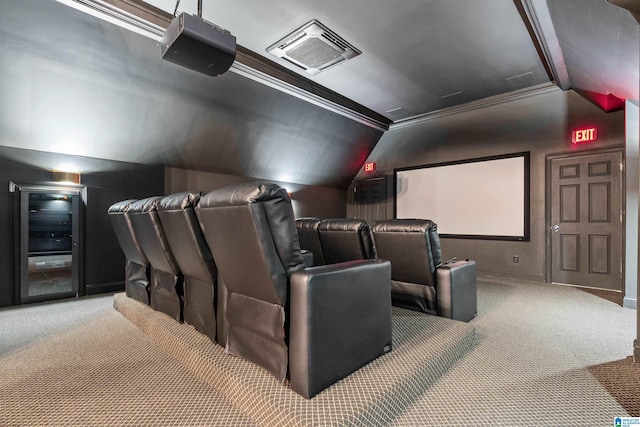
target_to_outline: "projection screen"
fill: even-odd
[[[441,237],[529,241],[529,152],[499,156],[471,159],[455,162],[434,164],[394,170],[396,182],[395,208],[396,218],[413,218],[432,219],[438,226],[438,231]]]

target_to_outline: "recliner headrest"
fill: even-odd
[[[122,213],[126,212],[130,204],[137,201],[137,199],[127,199],[129,200],[125,200],[118,202],[115,203],[108,208],[108,213],[111,214],[115,214]]]
[[[201,198],[199,205],[202,208],[228,206],[237,206],[280,199],[289,199],[286,189],[272,183],[249,182],[242,184],[229,186],[211,191]]]
[[[317,231],[318,227],[321,222],[321,218],[311,217],[304,217],[302,218],[298,218],[295,220],[296,226],[298,230],[310,230]]]
[[[324,231],[352,231],[356,232],[366,227],[368,227],[368,223],[364,220],[348,218],[339,218],[337,219],[328,219],[322,220],[318,228],[319,230]]]
[[[155,196],[143,199],[134,202],[130,204],[126,212],[134,214],[140,213],[144,213],[154,211],[156,211],[159,203],[163,196]]]
[[[168,211],[177,210],[182,210],[195,207],[198,203],[203,194],[202,192],[181,192],[170,195],[163,197],[158,206],[160,210]]]
[[[375,232],[416,232],[425,233],[430,230],[437,230],[437,224],[430,220],[410,219],[394,219],[390,220],[384,220],[377,223],[372,230]]]

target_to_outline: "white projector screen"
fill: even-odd
[[[466,160],[453,163],[443,163],[395,170],[396,186],[395,208],[396,218],[414,218],[429,219],[437,223],[439,235],[446,237],[529,241],[529,152],[496,157]]]

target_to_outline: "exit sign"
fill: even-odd
[[[366,162],[364,166],[364,171],[368,173],[373,172],[376,170],[376,163],[374,162]]]
[[[597,134],[597,128],[589,128],[585,129],[574,130],[572,133],[572,143],[575,144],[590,142],[597,140],[598,135]]]

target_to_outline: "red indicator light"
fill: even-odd
[[[368,173],[373,172],[375,171],[376,167],[376,163],[374,162],[366,162],[364,166],[364,171]]]
[[[575,144],[587,142],[591,142],[597,140],[598,135],[597,134],[597,128],[588,128],[586,129],[574,130],[572,133],[572,143]]]

